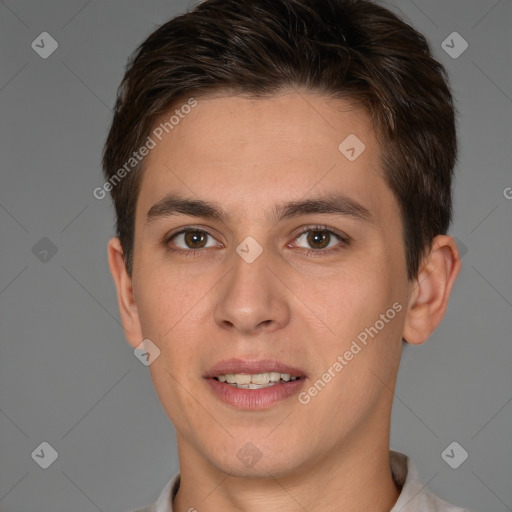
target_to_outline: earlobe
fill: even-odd
[[[111,273],[116,286],[117,292],[118,303],[126,339],[134,348],[138,346],[143,339],[140,324],[137,307],[135,302],[132,284],[132,280],[127,271],[124,260],[123,252],[120,241],[118,237],[112,237],[108,243],[108,260]]]
[[[422,263],[416,280],[411,285],[410,298],[402,337],[410,344],[420,344],[427,340],[440,323],[446,311],[453,285],[460,271],[461,265],[461,259],[455,241],[449,235],[439,235],[432,241],[432,249]]]

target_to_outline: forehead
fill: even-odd
[[[159,136],[151,135],[156,144],[146,157],[136,215],[143,220],[151,206],[170,192],[223,204],[234,211],[233,220],[247,220],[249,215],[262,221],[265,214],[275,203],[303,198],[310,192],[314,195],[341,192],[359,202],[378,215],[389,216],[393,200],[391,192],[385,184],[380,163],[380,151],[371,121],[366,111],[347,100],[329,99],[318,94],[292,92],[264,98],[249,98],[245,96],[210,96],[197,98],[196,106],[177,113],[171,123],[165,124],[179,107],[179,103],[156,124]]]

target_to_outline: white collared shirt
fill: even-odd
[[[401,491],[397,501],[390,512],[470,512],[468,509],[456,507],[438,498],[434,495],[422,484],[415,466],[411,459],[405,455],[394,451],[390,451],[390,462],[393,478],[395,483]],[[143,508],[132,512],[173,512],[173,508],[172,503],[179,487],[180,481],[180,473],[177,473],[167,484],[155,503]]]

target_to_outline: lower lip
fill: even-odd
[[[297,394],[304,385],[305,378],[302,377],[296,380],[286,382],[282,381],[275,385],[258,389],[253,389],[237,388],[225,383],[220,382],[212,378],[207,378],[206,380],[211,389],[220,400],[239,409],[255,410],[267,408],[280,401]]]

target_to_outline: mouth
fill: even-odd
[[[253,410],[266,408],[297,393],[303,387],[307,377],[304,371],[274,360],[266,360],[252,361],[236,359],[222,361],[211,368],[204,377],[214,395],[222,401],[238,409]]]

